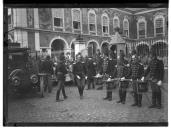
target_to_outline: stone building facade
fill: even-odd
[[[137,50],[138,54],[144,54],[149,53],[150,49],[154,48],[159,56],[167,56],[168,42],[168,8],[146,8],[134,10],[134,11],[128,8],[8,8],[8,37],[11,42],[19,42],[21,47],[29,47],[32,51],[46,52],[51,55],[53,52],[58,51],[70,52],[74,51],[75,47],[74,47],[76,40],[79,35],[82,37],[89,54],[94,55],[99,48],[103,54],[107,48],[108,50],[112,39],[110,38],[114,35],[119,31],[119,35],[125,42],[126,49],[125,52],[126,54],[130,52],[134,49]]]

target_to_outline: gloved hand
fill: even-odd
[[[80,76],[76,75],[78,79],[81,79]]]
[[[157,82],[157,85],[160,86],[162,85],[162,81],[161,80]]]
[[[144,81],[144,77],[143,78],[142,76],[141,81]]]
[[[130,67],[130,64],[125,65],[128,67]]]
[[[122,76],[121,81],[125,79],[125,77],[123,77]]]

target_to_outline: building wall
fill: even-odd
[[[40,47],[49,47],[50,42],[56,37],[61,37],[66,40],[68,47],[70,48],[71,43],[76,37],[77,39],[78,34],[72,32],[72,15],[71,8],[65,8],[64,11],[64,26],[65,26],[64,30],[60,31],[53,31],[53,25],[52,10],[48,8],[44,9],[32,9],[26,8],[28,9],[24,9],[20,8],[22,9],[13,9],[13,26],[15,27],[28,28],[32,30],[32,31],[28,30],[24,30],[24,36],[18,35],[22,33],[20,32],[16,32],[19,30],[13,30],[14,36],[14,41],[19,41],[22,39],[18,40],[21,37],[26,39],[28,40],[28,44],[27,45],[32,48],[36,48],[36,50],[39,50],[39,46],[35,46],[32,42],[37,41],[40,43]],[[167,14],[168,16],[168,9],[164,9],[157,11],[150,12],[136,15],[129,14],[125,12],[121,11],[118,11],[118,9],[100,8],[91,8],[95,11],[96,15],[97,31],[97,35],[93,35],[89,34],[88,23],[88,12],[90,8],[81,8],[82,16],[82,31],[83,29],[82,36],[87,44],[90,40],[94,40],[98,42],[100,47],[104,41],[109,42],[110,42],[110,35],[114,35],[113,23],[113,19],[114,15],[118,16],[120,20],[120,25],[121,31],[123,28],[123,20],[125,16],[128,19],[129,23],[129,38],[130,42],[134,42],[130,40],[132,39],[137,39],[137,18],[140,16],[144,16],[147,22],[147,37],[154,37],[154,28],[153,19],[155,14],[160,12],[164,13],[166,19],[165,22],[165,26],[167,23],[168,19]],[[109,23],[109,36],[106,37],[102,36],[102,22],[101,17],[103,13],[107,13],[109,17],[110,22]],[[168,31],[165,28],[165,32],[167,36]],[[35,38],[35,35],[40,38],[39,39]]]

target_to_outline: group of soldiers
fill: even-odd
[[[112,79],[119,78],[119,99],[117,103],[125,104],[126,100],[127,90],[129,87],[131,82],[131,87],[133,90],[134,103],[131,105],[141,107],[142,105],[142,93],[137,92],[138,86],[137,81],[145,81],[148,79],[152,92],[152,104],[149,108],[156,108],[161,109],[161,88],[164,75],[164,65],[162,61],[157,58],[155,52],[151,51],[150,54],[151,60],[146,69],[139,59],[135,51],[132,53],[130,61],[126,60],[124,53],[121,52],[119,56],[115,60],[111,55],[102,57],[98,50],[95,58],[91,57],[85,58],[84,60],[80,52],[76,56],[76,60],[72,63],[69,64],[73,66],[70,70],[69,66],[65,63],[67,62],[65,55],[62,53],[60,56],[56,65],[50,60],[50,56],[47,56],[46,60],[41,66],[43,71],[51,75],[54,73],[54,66],[55,68],[55,74],[58,80],[57,90],[56,97],[56,101],[59,102],[63,100],[59,99],[60,93],[62,89],[64,99],[68,98],[65,92],[65,81],[67,72],[72,72],[74,79],[74,84],[78,87],[78,91],[81,99],[83,99],[83,96],[85,85],[87,85],[87,91],[91,88],[95,88],[95,75],[100,74],[103,76],[107,76],[108,79]],[[107,84],[106,89],[106,96],[104,100],[112,101],[112,89],[118,84],[118,80]],[[126,80],[129,79],[129,81]]]

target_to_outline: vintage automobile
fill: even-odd
[[[24,93],[29,91],[32,89],[40,89],[39,84],[39,77],[38,77],[35,65],[32,63],[32,59],[30,58],[29,53],[30,49],[26,48],[8,48],[8,90],[13,93],[20,92],[18,93],[24,92]]]

